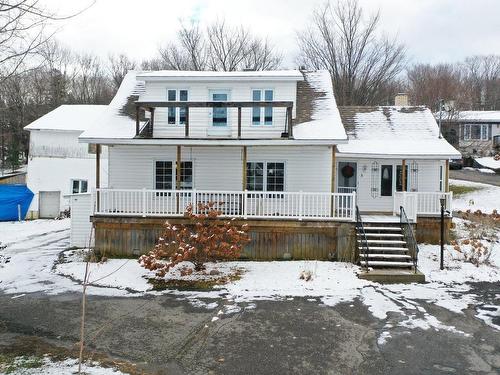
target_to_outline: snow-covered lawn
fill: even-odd
[[[481,165],[488,168],[495,169],[500,169],[500,160],[495,160],[495,158],[493,157],[483,157],[481,158],[476,158],[475,161]]]
[[[253,308],[261,300],[284,300],[302,297],[320,305],[333,306],[339,303],[361,301],[375,317],[386,322],[387,329],[378,340],[382,344],[388,340],[394,327],[446,330],[468,336],[471,332],[463,332],[440,321],[426,309],[425,304],[431,303],[453,312],[458,313],[471,306],[476,308],[477,316],[493,327],[500,329],[493,322],[493,317],[500,316],[500,307],[489,306],[487,311],[480,309],[485,303],[471,291],[473,282],[498,282],[500,278],[500,246],[498,242],[487,243],[491,248],[489,263],[476,266],[464,260],[464,254],[455,250],[452,245],[447,245],[445,251],[445,271],[439,271],[439,246],[420,244],[419,268],[426,276],[427,284],[402,284],[382,285],[357,278],[360,267],[349,263],[318,261],[280,261],[266,262],[244,261],[219,263],[217,267],[223,276],[242,270],[240,277],[226,284],[216,286],[208,290],[154,290],[148,279],[155,275],[144,269],[133,259],[111,259],[103,263],[91,263],[88,293],[95,295],[139,297],[145,295],[170,294],[188,301],[194,305],[214,310],[214,320],[244,309]],[[25,222],[27,223],[0,223],[0,233],[6,237],[8,246],[0,252],[0,291],[11,294],[13,298],[22,298],[25,293],[38,292],[53,294],[68,292],[80,292],[85,270],[84,252],[80,250],[66,250],[69,245],[69,220]],[[453,183],[481,185],[482,189],[469,194],[475,201],[474,209],[490,211],[500,206],[500,188],[488,185],[453,181]],[[468,236],[465,220],[455,219],[459,240]],[[313,274],[310,281],[302,280],[299,276],[304,270]],[[454,209],[467,209],[463,205],[467,198],[460,198]],[[389,318],[395,314],[400,317],[396,323]],[[169,275],[179,279],[178,270]]]
[[[48,357],[40,358],[18,357],[8,364],[2,370],[2,365],[0,362],[0,374],[23,375],[51,375],[72,374],[76,374],[78,369],[78,360],[74,359],[67,359],[63,361],[53,361]],[[113,368],[106,368],[102,367],[97,363],[89,363],[82,365],[82,373],[90,375],[122,375],[126,374]]]
[[[461,186],[474,188],[477,189],[469,193],[457,195],[455,194],[453,198],[453,211],[461,210],[464,211],[470,209],[471,211],[480,210],[486,213],[490,213],[495,209],[500,211],[500,187],[493,186],[488,184],[479,183],[461,180],[456,180],[450,179],[450,186]]]

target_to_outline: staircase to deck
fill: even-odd
[[[406,216],[403,211],[403,221],[397,216],[388,216],[380,218],[367,216],[362,219],[358,209],[357,215],[356,232],[356,237],[359,256],[359,261],[364,270],[359,276],[361,278],[383,282],[424,282],[424,275],[416,270],[416,257],[418,253],[418,247],[414,238],[413,231],[410,226],[409,222],[404,222]]]
[[[366,259],[368,259],[368,267],[377,268],[396,268],[411,269],[413,266],[413,262],[399,223],[363,222],[366,241],[368,247],[368,251],[363,251],[360,246],[364,240],[363,235],[358,228],[357,233],[357,237],[360,261],[362,265],[366,264]]]

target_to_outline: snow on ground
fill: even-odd
[[[16,368],[9,368],[4,374],[18,375],[49,375],[72,374],[76,374],[78,370],[78,360],[74,359],[68,359],[56,362],[51,360],[47,357],[43,358],[40,367],[31,368],[27,368],[26,364],[29,364],[30,358],[20,357],[15,360],[13,364]],[[98,365],[98,363],[87,363],[82,366],[82,374],[93,375],[115,375],[126,374],[113,368],[105,368]]]
[[[450,179],[450,185],[472,187],[479,189],[469,193],[453,196],[453,211],[461,210],[464,211],[470,209],[471,211],[480,210],[486,213],[490,213],[495,209],[500,211],[500,187],[487,184],[473,182],[461,180]]]
[[[426,276],[427,284],[402,284],[382,285],[357,278],[360,267],[349,263],[318,261],[282,261],[264,262],[244,261],[220,263],[218,267],[223,275],[231,274],[237,269],[244,269],[239,279],[206,291],[168,290],[155,292],[147,279],[153,277],[152,273],[143,269],[135,259],[111,259],[103,263],[91,263],[88,294],[110,296],[126,296],[130,297],[165,293],[187,300],[195,306],[214,310],[214,319],[246,309],[255,307],[259,300],[284,300],[302,297],[322,305],[331,306],[344,302],[362,301],[375,318],[385,321],[384,331],[379,338],[380,345],[395,335],[394,329],[406,330],[415,328],[445,330],[466,336],[472,334],[442,323],[425,308],[427,302],[459,314],[472,305],[476,308],[477,316],[493,327],[500,329],[493,323],[494,317],[500,314],[500,308],[486,304],[476,295],[470,292],[471,288],[470,282],[498,282],[500,278],[500,246],[497,241],[491,247],[490,264],[474,265],[464,261],[464,254],[456,251],[451,245],[445,247],[445,271],[439,271],[439,246],[420,244],[419,268]],[[0,251],[0,291],[11,294],[13,298],[22,298],[25,293],[38,292],[53,294],[68,292],[80,292],[85,270],[84,252],[80,250],[69,250],[69,220],[40,220],[23,223],[0,223],[0,240],[8,245]],[[464,205],[467,199],[475,199],[472,209],[491,210],[500,206],[499,188],[488,185],[457,181],[451,183],[472,186],[479,186],[483,189],[456,200],[454,209],[468,209]],[[463,220],[455,219],[459,239],[467,235]],[[306,281],[298,278],[303,271],[312,273],[312,280]]]
[[[500,169],[500,158],[499,160],[495,160],[494,157],[483,157],[481,158],[476,158],[475,161],[481,165],[488,168],[495,169]]]
[[[496,172],[491,169],[485,168],[479,168],[465,167],[462,169],[466,170],[477,171],[482,173],[491,174],[495,174]]]

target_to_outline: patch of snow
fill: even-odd
[[[313,100],[313,106],[312,110],[311,121],[296,124],[293,129],[295,139],[347,139],[345,131],[335,99],[331,77],[329,72],[325,70],[319,70],[304,73],[306,80],[313,90],[321,95]]]
[[[36,237],[49,233],[60,231],[68,230],[70,226],[70,219],[56,220],[45,220],[45,219],[21,221],[21,222],[16,221],[0,222],[0,243],[4,246],[8,246],[20,242],[33,239]]]
[[[500,322],[500,306],[490,305],[480,305],[476,307],[477,314],[475,316],[482,320],[488,325],[500,331],[500,325],[494,322]]]
[[[461,157],[460,153],[443,138],[439,138],[439,128],[430,110],[424,107],[406,107],[382,106],[373,108],[371,112],[360,111],[354,116],[355,129],[349,133],[349,143],[338,145],[339,153],[343,154],[399,155],[410,155],[434,157]]]
[[[108,105],[99,105],[65,104],[60,106],[24,127],[25,130],[51,130],[74,131],[82,132],[94,126],[98,120],[104,113]]]
[[[494,157],[484,157],[480,158],[476,158],[475,160],[476,162],[484,167],[494,169],[500,169],[500,160],[495,160]]]
[[[189,79],[197,79],[204,78],[221,80],[219,79],[243,79],[248,78],[252,79],[265,78],[277,78],[281,79],[288,78],[294,80],[302,80],[303,76],[299,70],[276,70],[254,71],[227,71],[223,72],[219,71],[194,71],[172,70],[159,70],[155,71],[143,71],[136,76],[140,79],[157,78],[166,78],[170,79],[181,78],[184,80]]]
[[[464,120],[489,121],[500,122],[500,111],[459,111],[458,114],[459,119]]]
[[[500,187],[487,184],[479,183],[468,181],[450,179],[450,185],[459,186],[474,187],[478,189],[478,190],[466,194],[462,194],[458,196],[454,196],[452,202],[453,210],[460,210],[465,211],[469,209],[472,211],[479,210],[485,213],[490,213],[495,209],[500,211]]]
[[[494,174],[495,174],[495,171],[492,170],[487,168],[479,168],[465,167],[462,169],[467,170],[476,171],[481,173]]]
[[[28,368],[22,367],[23,360],[25,361],[24,357],[20,357],[15,361],[19,364],[19,368],[8,373],[12,375],[49,375],[72,374],[76,374],[78,370],[78,360],[74,359],[67,359],[63,361],[53,361],[47,357],[43,358],[41,367],[35,368]],[[113,368],[102,367],[96,362],[91,363],[87,362],[82,365],[82,374],[95,375],[125,375],[125,373]]]

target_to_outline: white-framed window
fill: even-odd
[[[273,107],[252,107],[252,125],[273,125]],[[272,89],[252,89],[252,101],[261,101],[272,102],[274,98],[274,93]]]
[[[173,107],[169,107],[167,113],[167,121],[169,125],[181,125],[185,124],[186,120],[186,108]],[[167,89],[167,101],[180,101],[178,102],[188,101],[188,89]]]
[[[84,193],[88,192],[88,182],[87,180],[79,179],[72,179],[71,182],[71,193],[74,194]]]
[[[171,190],[175,187],[176,175],[175,161],[167,161],[159,160],[155,162],[155,189],[160,190]],[[182,161],[180,168],[180,189],[186,189],[188,190],[193,188],[193,161]]]
[[[246,189],[250,191],[285,191],[285,162],[247,162],[246,169]]]
[[[440,166],[439,167],[439,191],[443,192],[444,190],[444,169],[442,165]]]
[[[463,124],[463,140],[489,140],[491,137],[489,124]]]

